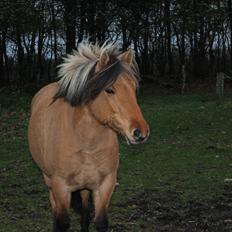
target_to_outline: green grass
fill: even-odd
[[[210,197],[221,193],[225,178],[232,178],[232,145],[231,141],[232,133],[232,119],[230,115],[232,114],[232,100],[227,100],[224,104],[220,104],[211,97],[206,95],[202,96],[195,95],[183,96],[175,95],[177,96],[164,96],[160,97],[154,96],[146,96],[141,99],[141,105],[145,116],[151,127],[151,135],[147,144],[132,148],[122,145],[121,150],[122,157],[120,177],[125,185],[131,184],[131,188],[136,183],[146,188],[157,188],[161,190],[173,190],[183,192],[183,198],[201,197]]]
[[[138,146],[127,146],[123,139],[120,139],[120,165],[118,177],[119,185],[116,189],[112,199],[110,210],[112,219],[111,224],[121,224],[122,215],[130,219],[130,212],[134,210],[132,206],[122,208],[117,205],[127,202],[129,196],[144,189],[157,191],[163,194],[169,191],[179,192],[183,201],[213,198],[222,195],[226,178],[232,178],[232,98],[228,96],[223,103],[219,103],[214,96],[209,94],[199,95],[186,95],[156,96],[143,89],[139,101],[144,115],[150,125],[151,133],[148,143]],[[31,96],[22,92],[3,90],[0,94],[0,211],[1,231],[50,231],[52,223],[46,187],[43,183],[41,173],[31,159],[29,154],[27,142],[27,128]],[[130,231],[139,231],[139,225],[142,221],[135,221],[130,227]],[[77,221],[73,226],[77,226]]]

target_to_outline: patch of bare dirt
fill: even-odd
[[[142,191],[130,196],[129,200],[124,204],[116,206],[122,208],[127,207],[131,208],[131,215],[125,218],[121,215],[117,215],[116,222],[124,221],[124,223],[113,223],[112,227],[112,231],[131,231],[131,224],[139,222],[140,231],[170,232],[232,232],[232,188],[225,185],[225,190],[223,195],[214,199],[208,200],[193,200],[183,203],[181,199],[180,193],[170,192],[163,194],[151,190],[149,191]]]

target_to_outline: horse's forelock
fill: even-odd
[[[116,80],[120,73],[123,71],[129,72],[133,76],[137,76],[138,73],[137,64],[135,61],[131,68],[117,59],[119,52],[114,44],[110,43],[105,43],[100,47],[98,44],[94,45],[85,41],[80,43],[77,51],[74,51],[72,55],[68,55],[64,60],[64,63],[59,66],[59,77],[61,78],[59,81],[59,88],[57,92],[54,97],[54,101],[59,98],[63,98],[73,106],[83,105],[96,98],[99,93],[108,86],[112,85]],[[102,52],[107,52],[110,58],[108,64],[95,73],[95,68],[100,56]]]

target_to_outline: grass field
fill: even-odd
[[[110,206],[110,231],[227,231],[232,231],[232,215],[227,215],[224,210],[216,207],[225,201],[225,194],[231,194],[232,178],[232,98],[228,97],[221,104],[213,94],[156,96],[150,91],[146,91],[142,89],[139,100],[144,115],[151,127],[151,134],[147,143],[139,146],[127,146],[123,139],[120,139],[120,165],[118,177],[119,186],[116,187]],[[30,157],[27,142],[27,124],[28,124],[31,95],[18,91],[11,91],[7,89],[0,92],[0,210],[0,232],[52,231],[52,217],[49,206],[47,190],[42,180],[42,175]],[[72,214],[72,226],[71,231],[79,231],[79,217]],[[202,218],[193,217],[192,210],[205,214],[208,223],[202,222]],[[213,206],[216,210],[211,223],[206,214]],[[227,199],[226,210],[231,211],[232,203]],[[215,215],[221,219],[218,225],[213,224]],[[187,230],[189,224],[193,230]],[[210,230],[211,226],[216,230]]]

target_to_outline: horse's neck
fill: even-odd
[[[110,129],[109,127],[105,126],[95,119],[93,115],[92,115],[87,107],[82,107],[84,108],[76,108],[74,114],[73,119],[73,123],[75,132],[74,132],[78,139],[81,143],[81,145],[90,148],[94,148],[94,149],[99,146],[104,145],[107,143],[110,145],[112,142],[112,145],[115,144],[115,140],[117,140],[117,136],[115,132]]]

